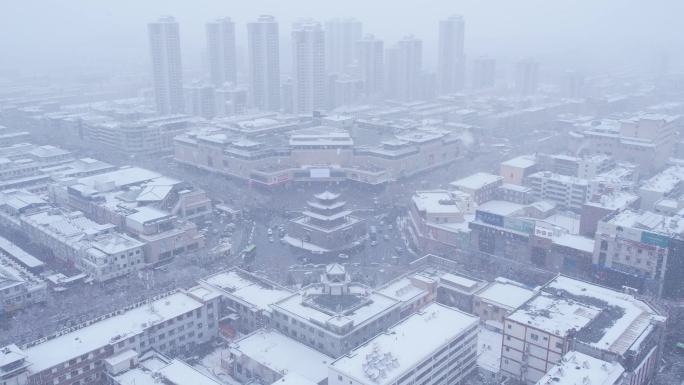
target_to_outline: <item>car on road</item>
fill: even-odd
[[[274,237],[273,236],[269,236],[269,242],[274,242]]]
[[[270,237],[273,233],[273,230],[270,228],[268,228],[267,233]]]
[[[387,234],[386,233],[383,237],[383,238],[385,241],[389,241],[389,235]]]
[[[377,245],[377,241],[373,240],[371,240],[370,244],[371,246],[375,246]]]
[[[340,253],[338,256],[338,258],[346,260],[347,259],[349,259],[349,255],[344,253]]]

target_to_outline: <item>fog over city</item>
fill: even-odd
[[[684,22],[684,1],[415,0],[89,1],[22,0],[0,2],[0,385],[684,385]]]

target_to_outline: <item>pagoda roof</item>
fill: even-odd
[[[315,197],[316,198],[320,200],[332,200],[337,199],[340,195],[341,194],[334,193],[326,190],[324,192],[314,195]]]
[[[350,210],[346,210],[330,215],[323,215],[315,212],[309,211],[308,210],[303,212],[305,216],[323,221],[330,221],[339,220],[337,219],[343,218],[351,214],[353,212]]]

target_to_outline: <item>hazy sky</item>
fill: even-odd
[[[147,46],[146,23],[162,15],[174,15],[180,23],[184,66],[199,67],[204,46],[204,22],[217,17],[230,15],[238,24],[238,45],[245,45],[245,23],[254,19],[260,14],[273,14],[280,22],[282,40],[287,38],[292,20],[301,16],[313,17],[322,21],[335,16],[353,16],[364,22],[364,32],[374,33],[390,44],[406,34],[413,34],[425,40],[425,67],[434,67],[438,20],[453,13],[463,14],[466,19],[466,50],[469,58],[484,53],[502,60],[514,60],[528,55],[551,58],[557,61],[588,57],[603,62],[643,61],[657,52],[668,51],[674,58],[684,47],[684,0],[491,0],[342,0],[336,1],[314,0],[115,0],[1,0],[0,5],[0,69],[17,69],[44,71],[68,66],[97,67],[108,69],[139,69],[150,64]]]

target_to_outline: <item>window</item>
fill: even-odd
[[[537,334],[531,333],[530,336],[531,339],[535,341],[538,341],[539,340],[539,336]]]

